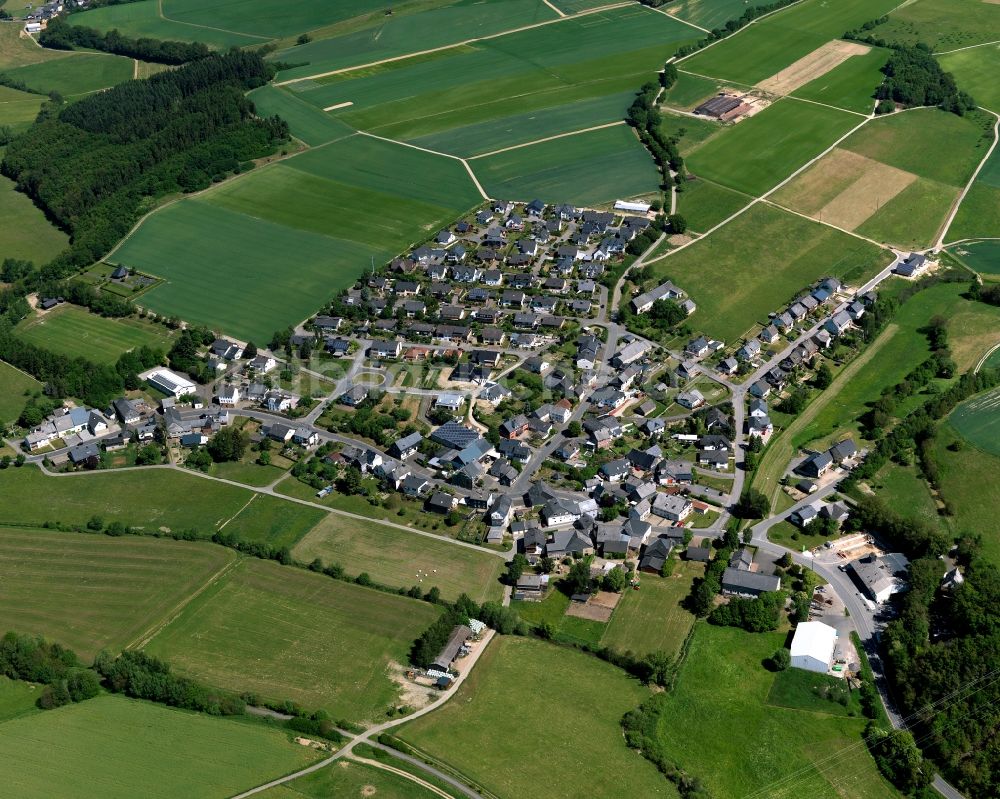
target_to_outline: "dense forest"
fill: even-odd
[[[235,51],[222,55],[213,55],[144,80],[130,81],[67,106],[57,100],[46,105],[33,126],[9,144],[0,170],[72,236],[70,249],[45,268],[45,277],[58,278],[103,257],[135,224],[145,202],[171,192],[200,190],[231,173],[250,167],[249,161],[273,152],[277,144],[288,139],[288,125],[278,117],[258,119],[245,92],[269,81],[272,69],[257,54]]]
[[[211,52],[204,43],[159,40],[150,38],[132,38],[113,30],[104,33],[92,28],[73,25],[61,18],[54,18],[39,35],[39,42],[47,48],[69,50],[79,48],[97,50],[147,61],[173,65],[178,65],[206,57]]]

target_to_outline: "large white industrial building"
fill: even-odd
[[[799,623],[796,628],[791,647],[791,666],[819,673],[826,673],[830,668],[838,637],[836,629],[821,622],[813,621]]]

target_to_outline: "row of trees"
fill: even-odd
[[[144,80],[133,80],[66,106],[58,99],[46,104],[33,127],[9,143],[0,169],[54,221],[72,234],[70,249],[42,269],[45,277],[62,278],[78,267],[99,260],[136,222],[143,204],[167,193],[202,189],[230,174],[252,166],[251,160],[272,153],[276,145],[289,137],[287,124],[277,116],[260,120],[245,93],[271,79],[271,68],[256,54],[233,50],[223,55],[214,54]]]
[[[0,674],[12,679],[40,683],[46,686],[36,703],[40,708],[50,709],[74,702],[79,702],[96,696],[99,690],[99,680],[94,672],[83,667],[74,651],[41,639],[8,631],[0,642]]]
[[[177,65],[207,57],[211,52],[205,44],[198,42],[166,41],[146,37],[136,38],[123,35],[116,29],[103,33],[93,28],[74,25],[62,18],[54,18],[39,35],[40,44],[48,48],[62,50],[86,49],[97,50],[150,62]]]
[[[703,38],[694,43],[681,46],[675,53],[675,58],[682,58],[692,54],[714,42],[727,37],[738,31],[756,19],[792,4],[799,0],[777,0],[772,3],[748,7],[740,17],[727,21],[724,26],[712,30]]]

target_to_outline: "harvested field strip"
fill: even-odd
[[[270,700],[290,699],[310,708],[324,708],[334,716],[363,721],[378,718],[395,701],[398,691],[387,673],[390,663],[405,663],[410,645],[440,611],[430,604],[376,591],[268,561],[246,559],[192,602],[148,643],[146,650],[171,662],[177,671],[229,690],[253,691]]]
[[[875,168],[863,172],[860,178],[853,183],[816,213],[818,219],[852,230],[866,220],[880,208],[916,180],[916,175],[873,162]]]
[[[119,649],[170,612],[177,605],[237,558],[231,550],[205,543],[127,537],[113,538],[99,534],[84,534],[0,527],[0,560],[4,565],[4,578],[0,583],[0,615],[4,620],[4,629],[44,636],[70,647],[87,660],[103,648]]]
[[[825,44],[772,76],[758,83],[757,87],[767,92],[784,95],[792,92],[809,82],[826,74],[853,56],[865,55],[871,50],[868,46],[852,42],[835,40]]]

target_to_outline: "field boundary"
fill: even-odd
[[[165,21],[197,28],[214,31],[261,40],[264,42],[274,41],[276,37],[269,37],[232,30],[178,20],[166,16],[163,11],[163,0],[157,0],[157,12],[159,17]]]
[[[514,150],[532,146],[563,138],[570,137],[586,133],[627,124],[626,120],[622,119],[585,128],[540,138],[535,140],[513,145],[488,152],[466,157],[464,160],[469,161],[493,156]]]
[[[445,799],[455,799],[452,795],[415,775],[398,768],[370,759],[357,755],[352,753],[346,760],[353,761],[372,767],[389,772],[412,782]]]
[[[148,645],[152,639],[179,617],[188,605],[205,591],[225,577],[243,558],[234,551],[229,549],[233,557],[217,571],[207,579],[205,583],[186,597],[158,621],[149,627],[132,641],[127,644],[122,648],[126,650],[141,649]]]
[[[656,12],[661,13],[670,18],[689,26],[706,33],[711,33],[710,30],[696,24],[680,17],[680,16],[664,11],[661,7],[645,6],[643,3],[642,6]]]

